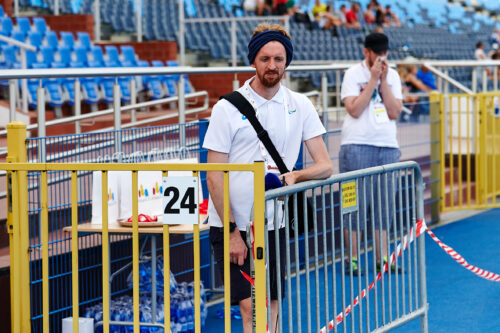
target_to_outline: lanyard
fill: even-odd
[[[283,159],[283,158],[286,153],[286,145],[288,141],[290,122],[289,107],[288,102],[287,93],[283,88],[283,100],[284,110],[283,114],[284,116],[285,134],[285,138],[282,145],[281,150],[278,150],[278,147],[276,147],[280,154]],[[263,143],[259,140],[260,151],[265,163],[266,172],[268,172],[280,174],[279,170],[276,164],[268,153]],[[245,94],[248,99],[252,105],[255,105],[255,100],[254,100],[248,84],[245,87]],[[256,109],[256,117],[259,118],[260,111]],[[265,104],[269,103],[271,101],[267,101]]]

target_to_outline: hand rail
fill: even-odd
[[[114,108],[104,110],[77,116],[73,116],[47,121],[45,124],[46,127],[68,123],[109,115],[114,113]],[[120,112],[130,111],[131,110],[161,104],[178,101],[178,95],[166,98],[123,106],[120,108]],[[208,94],[205,90],[184,95],[186,99],[205,96],[203,107],[192,109],[186,113],[190,114],[206,110],[208,109]],[[173,118],[178,116],[178,112],[173,115],[168,115],[168,118],[164,118],[164,116],[157,117],[125,124],[120,127],[126,128],[166,119]],[[37,129],[40,125],[36,124],[31,124],[27,126],[27,130]],[[7,130],[0,131],[0,135],[7,135]],[[99,129],[99,131],[103,131],[105,129]],[[0,156],[3,154],[0,151]]]
[[[438,70],[429,63],[428,64],[427,62],[423,64],[433,73],[439,77],[446,80],[447,81],[462,91],[468,94],[473,94],[474,92],[446,74],[445,74]],[[497,63],[500,64],[500,62]]]
[[[36,47],[33,46],[29,44],[22,42],[19,41],[9,37],[3,36],[5,35],[0,35],[0,40],[4,41],[10,44],[12,44],[16,46],[36,52],[37,51]]]

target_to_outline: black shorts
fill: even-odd
[[[231,287],[231,305],[237,305],[240,301],[251,297],[251,285],[243,276],[240,271],[241,270],[250,275],[250,258],[251,252],[249,251],[242,267],[232,263],[230,265]],[[214,257],[217,263],[216,268],[222,281],[223,281],[224,273],[223,259],[224,255],[223,249],[224,245],[222,228],[210,227],[209,237],[214,251]],[[271,300],[278,300],[278,286],[276,270],[275,239],[275,231],[268,231],[269,253],[269,261],[271,293]],[[279,237],[280,251],[279,255],[280,261],[281,283],[281,295],[283,299],[285,295],[285,276],[286,254],[286,247],[285,228],[279,229]],[[246,242],[246,232],[240,231],[243,240]]]

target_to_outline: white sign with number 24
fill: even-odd
[[[198,177],[163,177],[163,199],[162,201],[164,214],[163,219],[163,224],[199,224],[198,210],[199,204],[198,191]]]

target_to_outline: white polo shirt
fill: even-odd
[[[257,117],[263,127],[267,130],[272,141],[288,169],[292,170],[297,160],[302,142],[323,134],[325,130],[313,105],[307,97],[282,86],[271,100],[267,100],[256,93],[249,85],[254,78],[250,78],[238,91],[255,107]],[[271,164],[266,163],[266,166],[272,167],[273,161],[265,149],[261,152],[261,144],[254,129],[248,120],[227,100],[222,99],[216,103],[213,108],[209,125],[202,148],[228,154],[228,163],[251,163],[258,161],[269,160]],[[251,211],[253,206],[253,174],[249,172],[230,172],[229,177],[230,199],[231,208],[239,230],[246,230],[246,226],[250,220]],[[210,226],[222,227],[222,224],[210,197],[208,212]],[[273,231],[274,227],[273,221],[274,211],[272,202],[267,203],[268,229]],[[279,209],[280,227],[285,226],[282,217],[282,209]],[[276,170],[270,169],[265,172],[280,173]]]
[[[375,111],[377,106],[383,104],[382,98],[379,92],[380,80],[369,104],[358,118],[354,118],[347,113],[343,123],[341,145],[350,144],[361,144],[382,147],[389,147],[398,148],[398,144],[396,134],[396,120],[389,120],[382,122],[376,120]],[[359,96],[368,83],[371,76],[371,73],[367,66],[365,60],[362,63],[354,65],[346,71],[342,84],[341,95],[342,102],[346,97],[355,96]],[[389,68],[387,76],[387,82],[395,98],[403,100],[400,77],[395,69]]]

